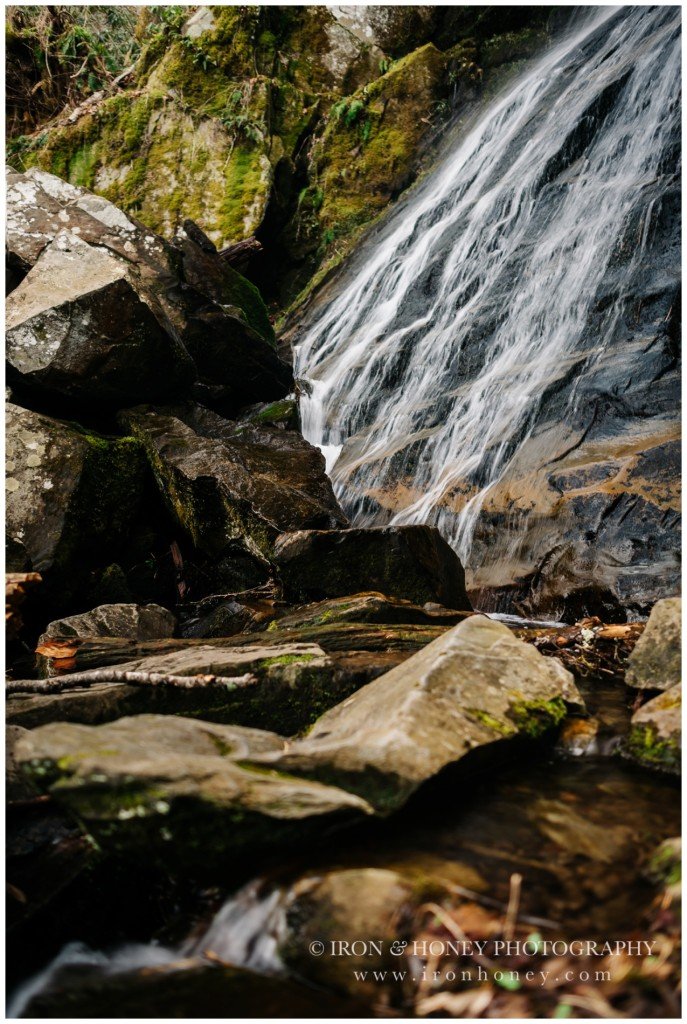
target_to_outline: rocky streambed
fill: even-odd
[[[190,221],[168,243],[101,198],[35,170],[9,176],[9,251],[15,286],[8,298],[10,401],[8,407],[8,868],[13,1014],[29,1016],[367,1016],[371,1014],[612,1015],[623,1010],[665,1017],[674,1007],[679,749],[679,599],[660,600],[647,623],[499,621],[472,608],[460,559],[432,526],[353,528],[334,497],[322,454],[300,436],[291,369],[279,354],[262,299]],[[590,989],[577,955],[547,951],[546,941],[653,942],[647,956],[628,955],[626,945],[604,954],[611,977]],[[543,985],[503,975],[526,965],[517,952],[499,960],[494,942],[530,940],[538,969],[550,972]],[[356,973],[405,970],[403,979]],[[335,942],[356,948],[336,956]]]

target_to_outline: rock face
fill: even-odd
[[[556,660],[543,658],[534,648],[515,638],[504,625],[481,616],[472,616],[393,670],[368,685],[319,719],[307,736],[282,752],[272,752],[258,759],[261,764],[288,772],[329,781],[366,797],[378,811],[387,813],[400,806],[423,781],[470,753],[501,740],[518,736],[539,737],[566,717],[566,704],[583,706],[572,677]]]
[[[138,408],[122,415],[123,424],[144,444],[164,498],[173,516],[192,539],[197,550],[220,559],[230,546],[238,544],[259,561],[270,557],[277,535],[286,530],[344,525],[345,521],[324,471],[324,457],[297,433],[276,428],[244,425],[240,427],[196,406],[165,409]]]
[[[373,529],[325,530],[306,530],[285,535],[279,539],[275,547],[274,558],[287,595],[294,601],[319,600],[323,598],[345,596],[356,590],[373,589],[418,603],[435,602],[456,610],[472,610],[465,589],[463,569],[458,558],[435,528],[424,526],[408,526]]]
[[[633,688],[645,690],[667,690],[681,682],[681,598],[668,598],[657,602],[652,610],[644,632],[638,641],[629,660],[626,683]]]
[[[243,768],[237,762],[283,748],[284,740],[276,734],[213,724],[172,716],[141,715],[94,727],[60,723],[36,729],[16,743],[16,759],[36,782],[82,820],[104,847],[160,859],[167,867],[172,860],[204,870],[226,863],[227,855],[240,856],[301,841],[309,825],[321,831],[371,812],[364,800],[327,785]]]
[[[682,725],[681,702],[681,685],[677,685],[646,702],[632,717],[630,732],[624,748],[626,754],[639,763],[648,767],[680,775],[681,769],[681,731]]]
[[[219,259],[216,248],[192,222],[186,220],[171,245],[106,200],[33,168],[26,175],[8,172],[8,249],[10,265],[23,280],[10,294],[7,310],[10,377],[21,386],[68,397],[84,403],[116,407],[198,388],[208,400],[238,406],[284,397],[292,386],[291,370],[274,351],[274,334],[257,289]]]
[[[7,408],[7,532],[10,539],[25,552],[33,568],[44,574],[46,586],[52,581],[70,591],[77,589],[89,567],[113,561],[136,517],[144,472],[144,461],[140,443],[131,438],[108,439],[63,422],[10,404]]]
[[[169,610],[157,605],[113,604],[100,606],[88,612],[53,621],[47,627],[38,643],[42,643],[49,638],[92,637],[104,636],[125,637],[138,640],[162,639],[173,636],[176,626],[175,616]]]

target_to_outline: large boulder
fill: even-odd
[[[188,405],[166,408],[141,407],[121,414],[121,421],[144,445],[163,496],[172,515],[202,553],[218,559],[237,546],[260,562],[270,558],[277,536],[283,531],[346,525],[346,519],[335,499],[322,454],[294,431],[232,423],[198,406]]]
[[[356,591],[375,590],[420,604],[431,602],[456,610],[472,610],[465,589],[464,571],[459,559],[436,528],[427,525],[339,530],[303,529],[280,537],[275,547],[274,557],[287,597],[294,601],[316,601],[326,598],[348,595]]]
[[[161,639],[173,636],[176,626],[176,618],[170,611],[158,605],[112,604],[99,606],[87,612],[63,618],[49,623],[44,634],[39,638],[39,643],[58,638],[112,636],[143,640]]]
[[[24,174],[8,172],[8,263],[18,284],[7,301],[9,374],[20,386],[43,389],[86,403],[120,406],[190,389],[194,382],[208,398],[242,405],[284,397],[292,386],[291,370],[274,352],[274,333],[258,290],[222,261],[213,244],[188,220],[170,244],[105,200],[35,168]]]
[[[10,378],[23,384],[79,400],[114,405],[159,397],[180,388],[194,372],[193,363],[178,339],[159,322],[126,263],[104,248],[90,244],[73,232],[63,231],[48,245],[21,284],[8,296],[6,308],[7,348]]]
[[[259,758],[259,763],[283,771],[326,780],[364,796],[378,811],[387,813],[402,805],[418,786],[448,765],[502,740],[517,737],[539,738],[565,718],[568,706],[584,707],[571,675],[556,659],[548,659],[514,636],[505,625],[481,616],[472,616],[395,668],[322,716],[306,736],[279,753],[274,751]]]
[[[681,730],[682,724],[681,701],[681,685],[676,685],[647,702],[632,717],[629,735],[624,744],[624,752],[631,758],[644,766],[680,775],[681,769]]]
[[[132,438],[107,438],[87,432],[80,427],[9,404],[6,408],[7,468],[7,498],[6,513],[7,535],[16,550],[22,550],[34,569],[43,574],[46,587],[60,591],[62,607],[69,604],[68,595],[78,593],[88,573],[94,566],[111,564],[128,538],[129,532],[137,516],[145,470],[145,461],[140,443]]]
[[[634,688],[666,691],[681,681],[681,599],[676,597],[660,600],[653,607],[645,629],[638,641],[630,657],[626,677],[626,684]]]
[[[363,818],[372,811],[364,800],[328,785],[241,766],[243,762],[264,752],[281,750],[286,742],[277,734],[214,724],[175,716],[141,715],[94,727],[60,722],[33,730],[17,742],[15,757],[29,777],[81,820],[103,848],[160,861],[168,868],[174,863],[205,871],[227,866],[227,859],[301,843],[307,833],[321,834],[336,825]]]

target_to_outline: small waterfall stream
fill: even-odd
[[[608,362],[625,342],[630,305],[656,242],[655,227],[676,160],[675,141],[679,136],[680,11],[670,7],[599,8],[484,111],[469,132],[463,132],[436,167],[354,257],[351,269],[318,301],[296,344],[296,373],[306,382],[300,410],[305,436],[324,450],[339,499],[356,524],[435,523],[461,556],[471,577],[473,539],[489,496],[523,472],[521,454],[528,439],[541,438],[535,464],[542,465],[552,453],[546,425],[576,423],[583,375],[598,394],[608,387]]]

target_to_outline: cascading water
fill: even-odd
[[[472,128],[449,147],[434,171],[394,212],[363,247],[346,274],[319,298],[295,342],[296,374],[306,382],[300,411],[305,437],[322,448],[340,501],[356,524],[436,523],[461,556],[474,587],[477,570],[493,557],[484,541],[474,550],[491,507],[512,508],[509,485],[548,465],[581,441],[628,431],[615,410],[600,416],[599,396],[627,390],[634,340],[648,344],[646,323],[633,324],[633,303],[646,292],[646,269],[665,248],[666,196],[674,185],[679,139],[680,9],[628,7],[599,10],[484,111]],[[506,515],[511,557],[523,548],[523,530]],[[675,287],[675,276],[664,272],[653,293]],[[659,387],[646,417],[664,415]],[[647,431],[639,414],[629,428],[635,437]],[[518,497],[529,513],[538,501]],[[651,327],[666,317],[663,307]]]

